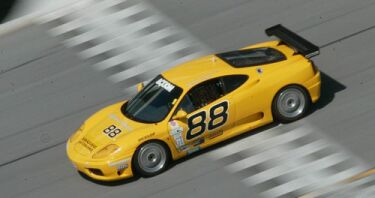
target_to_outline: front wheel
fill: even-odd
[[[134,168],[136,172],[142,176],[149,177],[154,176],[164,171],[167,167],[168,163],[170,159],[170,156],[165,146],[157,142],[150,142],[143,145],[139,148],[137,150],[134,157]]]
[[[284,88],[277,93],[273,101],[272,106],[272,110],[274,118],[277,121],[285,123],[295,121],[299,119],[305,115],[310,105],[310,99],[308,93],[301,86],[291,85]]]

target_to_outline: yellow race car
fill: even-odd
[[[304,116],[311,104],[316,102],[320,96],[320,72],[309,58],[319,54],[319,48],[281,25],[277,25],[266,30],[267,35],[277,37],[281,40],[267,42],[258,44],[234,51],[207,56],[182,64],[163,73],[148,83],[145,87],[138,85],[138,94],[130,100],[117,103],[100,110],[85,121],[82,125],[69,139],[67,143],[67,155],[77,169],[92,178],[106,181],[127,178],[136,174],[147,177],[156,175],[164,171],[171,160],[175,160],[212,145],[264,125],[273,121],[288,122],[294,121]]]

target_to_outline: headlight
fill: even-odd
[[[80,134],[80,132],[82,132],[84,130],[85,126],[85,124],[82,124],[78,130],[72,135],[71,135],[70,139],[69,137],[70,142],[74,142],[76,139],[77,141],[77,139]]]
[[[93,158],[96,159],[103,158],[108,156],[113,153],[114,153],[120,149],[120,147],[119,146],[114,144],[109,144],[111,145],[108,145],[93,155]]]

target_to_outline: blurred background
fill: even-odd
[[[4,22],[5,18],[6,20],[8,16],[14,8],[17,2],[17,0],[3,0],[0,5],[0,22]]]
[[[56,9],[75,2],[80,1],[78,0],[1,0],[0,9],[0,22],[2,23],[27,15],[35,13],[42,13]]]

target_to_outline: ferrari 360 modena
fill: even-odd
[[[320,96],[321,79],[319,71],[310,58],[319,54],[319,48],[305,39],[281,25],[276,25],[266,30],[267,36],[277,36],[277,40],[257,44],[238,50],[210,55],[193,60],[170,69],[157,76],[145,85],[139,84],[137,93],[133,98],[105,107],[87,119],[82,125],[69,139],[67,143],[67,155],[76,168],[81,172],[94,179],[107,181],[128,178],[137,175],[147,177],[156,175],[164,171],[172,160],[176,160],[192,153],[246,132],[272,122],[291,122],[302,118],[308,111],[312,104],[317,102]]]

